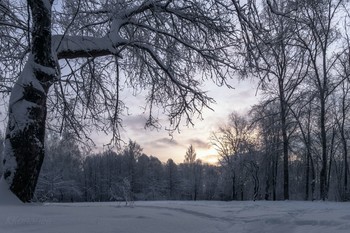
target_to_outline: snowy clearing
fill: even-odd
[[[125,233],[171,233],[217,233],[221,232],[248,233],[290,233],[294,232],[321,233],[350,232],[350,203],[313,202],[298,202],[294,201],[282,202],[217,202],[199,201],[195,202],[187,201],[163,201],[151,202],[135,202],[133,207],[127,207],[120,203],[89,203],[49,204],[37,205],[33,204],[21,205],[0,205],[0,233],[7,233],[71,233]]]

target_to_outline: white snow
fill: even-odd
[[[8,185],[4,179],[2,178],[0,178],[0,212],[2,212],[3,207],[6,206],[10,206],[10,207],[18,205],[23,205],[21,201],[10,191]],[[1,230],[1,226],[0,228],[0,232],[2,232]],[[1,213],[0,215],[1,217]]]
[[[295,201],[277,202],[219,202],[199,201],[195,202],[187,201],[160,201],[158,202],[135,202],[134,207],[126,207],[120,203],[90,203],[27,205],[0,205],[0,232],[11,233],[33,232],[38,233],[97,233],[199,233],[298,233],[350,233],[350,203],[314,202],[299,202]]]
[[[24,99],[24,86],[31,86],[39,91],[43,93],[45,92],[43,87],[41,83],[35,77],[34,73],[34,69],[39,69],[45,72],[53,72],[52,69],[46,68],[35,63],[32,55],[30,55],[26,64],[11,92],[10,103],[10,108],[9,111],[13,112],[10,116],[9,122],[11,127],[15,126],[15,130],[10,131],[12,132],[10,133],[15,134],[19,131],[21,131],[33,120],[28,116],[30,108],[37,107],[36,103],[30,102]]]
[[[125,43],[124,39],[123,41],[117,34],[112,37],[107,36],[100,38],[84,36],[70,36],[54,35],[52,38],[53,49],[55,50],[57,54],[64,52],[70,52],[73,54],[78,51],[83,51],[87,53],[94,50],[101,50],[101,51],[105,50],[110,52],[110,54],[114,54],[118,51],[115,48],[121,43]]]
[[[30,54],[26,63],[18,79],[11,92],[10,103],[12,105],[16,103],[22,99],[23,97],[23,87],[26,86],[32,86],[36,89],[42,92],[45,92],[43,87],[41,83],[36,78],[34,74],[34,69],[41,70],[50,74],[53,72],[51,68],[46,68],[35,63],[34,59],[32,54]]]
[[[43,87],[41,83],[36,79],[34,74],[34,70],[39,70],[48,73],[49,75],[53,74],[56,70],[50,68],[39,65],[34,62],[33,56],[32,54],[28,56],[28,60],[16,83],[12,89],[11,94],[10,101],[9,116],[8,129],[13,129],[9,132],[11,136],[15,135],[19,132],[22,132],[34,120],[33,117],[30,117],[30,109],[38,107],[36,103],[31,102],[24,99],[24,87],[29,86],[34,88],[43,93],[45,92]],[[11,171],[11,175],[5,179],[10,183],[11,183],[15,173],[17,166],[16,158],[14,157],[11,144],[8,138],[5,140],[4,159],[6,160],[6,164],[4,165],[3,170],[7,171]],[[41,146],[38,142],[38,146]]]

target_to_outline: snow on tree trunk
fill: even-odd
[[[13,88],[10,100],[9,115],[9,120],[7,128],[5,143],[4,168],[4,177],[8,183],[12,191],[24,202],[31,201],[44,155],[45,120],[46,116],[46,93],[39,81],[35,77],[33,67],[35,63],[28,61],[19,79]]]
[[[9,186],[10,190],[23,202],[30,202],[33,196],[41,167],[45,154],[44,149],[45,127],[47,109],[46,108],[47,93],[56,75],[55,63],[52,55],[51,46],[51,3],[47,0],[27,0],[32,12],[32,51],[24,68],[11,93],[9,108],[9,119],[7,127],[5,142],[5,150],[3,163],[4,167],[4,178]]]

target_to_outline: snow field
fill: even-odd
[[[350,203],[316,202],[299,202],[295,201],[277,202],[267,202],[263,201],[253,202],[219,202],[199,201],[195,202],[189,201],[152,201],[150,202],[135,202],[132,207],[126,206],[122,203],[79,203],[19,204],[0,204],[0,233],[135,233],[249,233],[350,233]]]

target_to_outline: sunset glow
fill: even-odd
[[[129,115],[123,117],[123,122],[124,128],[121,133],[124,141],[132,140],[140,144],[145,154],[155,156],[164,162],[171,158],[177,163],[182,163],[187,149],[192,144],[197,152],[197,159],[201,159],[204,163],[216,164],[218,161],[217,151],[211,145],[210,139],[211,133],[215,131],[222,125],[227,123],[229,115],[234,111],[244,113],[253,105],[257,103],[259,97],[256,94],[257,83],[250,80],[239,81],[238,78],[230,80],[230,85],[236,89],[230,89],[226,87],[219,87],[208,81],[204,88],[208,90],[208,94],[215,99],[216,103],[210,106],[214,111],[207,109],[203,110],[202,119],[193,118],[194,126],[181,125],[180,130],[175,132],[171,136],[165,128],[169,125],[167,119],[163,117],[160,110],[159,117],[163,125],[160,130],[145,128],[145,124],[147,115],[142,107],[144,103],[141,96],[134,96],[126,90],[124,92],[124,97],[131,107],[129,110]],[[101,135],[94,137],[99,152],[103,150],[103,146],[110,139],[108,135]]]

